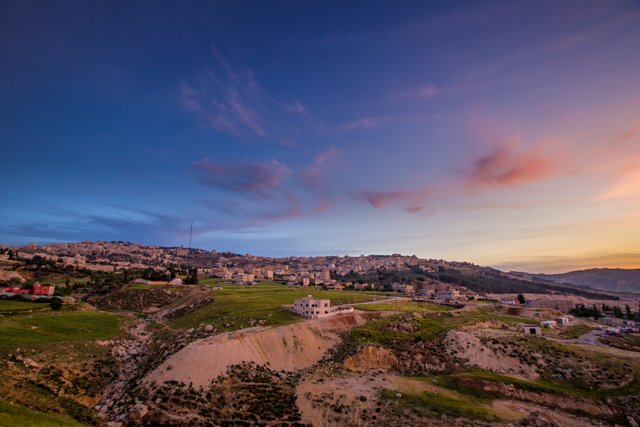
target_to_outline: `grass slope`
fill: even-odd
[[[81,341],[88,340],[111,339],[120,333],[119,325],[121,316],[102,312],[46,312],[0,318],[0,350],[16,346]]]
[[[46,303],[37,303],[20,301],[8,300],[0,300],[0,314],[13,314],[21,312],[36,311],[45,311],[50,309],[50,304]]]
[[[44,427],[73,426],[80,426],[85,425],[76,421],[69,417],[57,414],[47,414],[33,410],[24,406],[9,403],[0,401],[0,426]]]

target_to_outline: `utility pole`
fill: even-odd
[[[190,231],[189,242],[188,249],[192,248],[191,247],[192,241],[193,221],[193,216],[191,220]]]

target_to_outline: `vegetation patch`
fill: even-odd
[[[38,427],[80,426],[84,425],[67,416],[59,414],[53,414],[40,412],[21,405],[0,401],[0,425],[9,426],[40,426]]]
[[[38,303],[21,301],[0,299],[0,314],[14,314],[23,312],[38,311],[46,311],[50,309],[50,305],[43,303]]]
[[[381,400],[386,401],[395,401],[400,408],[420,415],[432,417],[438,417],[442,415],[488,421],[497,421],[498,417],[489,409],[490,400],[475,398],[458,398],[428,391],[417,394],[398,393],[391,390],[382,390],[380,396]]]
[[[108,313],[93,311],[86,311],[82,312],[46,312],[0,318],[0,351],[9,349],[13,347],[26,345],[39,346],[52,343],[102,340],[114,338],[120,334],[119,326],[122,316]]]

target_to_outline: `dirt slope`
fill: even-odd
[[[301,322],[286,326],[262,328],[253,328],[235,332],[216,335],[202,340],[196,341],[174,354],[146,377],[145,381],[160,383],[170,380],[187,383],[192,383],[194,387],[207,386],[213,379],[226,372],[227,367],[244,362],[254,362],[260,365],[267,365],[274,370],[292,371],[310,366],[322,358],[325,352],[339,343],[339,332],[364,324],[368,315],[356,314],[347,314],[328,318]]]

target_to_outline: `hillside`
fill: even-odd
[[[560,283],[567,283],[580,286],[585,286],[606,291],[627,292],[635,292],[640,293],[640,269],[609,269],[604,268],[600,269],[595,269],[581,270],[560,274],[538,274],[533,276],[537,278],[549,280]]]

